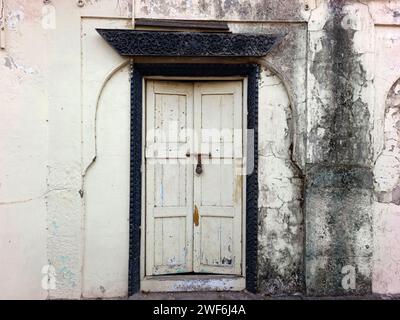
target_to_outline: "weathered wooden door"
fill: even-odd
[[[146,232],[146,258],[146,275],[156,275],[194,272],[199,273],[233,274],[240,275],[242,271],[242,193],[243,182],[242,167],[242,126],[243,90],[241,81],[168,81],[146,80],[146,126],[145,130],[146,142],[145,158],[146,204],[145,224]]]

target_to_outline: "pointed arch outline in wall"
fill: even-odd
[[[84,203],[83,207],[85,208],[85,194],[84,190],[86,190],[85,185],[86,178],[89,171],[96,162],[97,154],[97,147],[98,143],[97,138],[97,127],[98,129],[97,123],[99,108],[102,96],[109,82],[117,72],[121,70],[130,64],[130,60],[126,60],[113,68],[105,77],[101,85],[97,95],[96,100],[93,123],[94,121],[94,129],[92,133],[91,133],[94,137],[93,141],[94,145],[94,153],[91,158],[88,164],[84,165],[84,168],[82,168],[81,194]],[[83,209],[83,229],[85,229],[86,215]],[[84,265],[84,250],[83,251],[83,261],[82,265]],[[83,136],[82,141],[83,143]],[[83,158],[82,161],[83,164]]]
[[[291,161],[298,171],[299,175],[303,177],[304,163],[303,159],[304,155],[300,154],[300,147],[299,145],[301,142],[297,140],[300,139],[301,135],[298,131],[299,126],[294,119],[299,119],[299,105],[297,104],[293,94],[293,89],[289,86],[290,81],[284,76],[284,73],[279,67],[265,59],[258,60],[258,62],[262,68],[273,71],[274,75],[278,77],[282,83],[286,91],[290,104],[289,106],[292,117],[291,121],[289,122],[290,126],[290,132],[292,144],[290,149]]]
[[[258,276],[258,285],[260,290],[272,295],[291,294],[304,291],[305,286],[304,271],[304,210],[303,206],[304,176],[301,163],[294,147],[296,143],[297,110],[293,93],[290,89],[289,82],[274,65],[264,60],[260,64],[262,69],[261,76],[259,110],[259,174],[260,180],[259,199],[259,226],[258,263],[259,267]],[[279,247],[272,239],[281,239]],[[275,127],[272,133],[268,128]],[[287,188],[288,179],[291,187]]]
[[[400,282],[397,275],[400,273],[400,252],[397,247],[398,239],[400,232],[400,218],[399,214],[400,202],[400,89],[400,77],[390,86],[385,95],[384,116],[384,122],[380,124],[379,129],[382,133],[383,139],[381,148],[375,162],[374,171],[375,202],[374,207],[374,250],[373,257],[374,261],[372,278],[373,292],[381,294],[398,294],[400,289]]]
[[[385,203],[393,203],[400,206],[400,177],[400,93],[400,77],[390,88],[386,96],[385,104],[383,130],[383,146],[375,162],[374,174],[375,176],[376,190],[378,193],[378,201]],[[393,168],[399,168],[396,172],[391,173],[386,171],[388,167]]]
[[[91,167],[95,162],[97,155],[97,117],[99,109],[100,102],[104,91],[107,85],[114,75],[119,71],[130,64],[130,60],[125,60],[112,69],[105,77],[99,90],[97,95],[96,100],[94,115],[94,133],[93,131],[94,139],[94,153],[91,157],[89,163],[85,165],[82,171],[82,175],[84,178]],[[84,190],[83,187],[82,190]]]
[[[94,111],[91,118],[85,121],[93,121],[93,130],[89,133],[92,138],[86,140],[82,134],[82,143],[86,143],[92,145],[93,150],[90,156],[86,161],[82,158],[81,189],[81,196],[83,200],[82,215],[82,228],[84,231],[84,237],[82,255],[82,278],[86,280],[85,273],[87,244],[86,233],[88,222],[87,194],[88,188],[87,184],[90,178],[90,173],[95,166],[98,155],[98,143],[99,145],[98,129],[99,113],[101,110],[102,99],[106,92],[109,84],[114,79],[118,72],[122,71],[125,68],[130,66],[130,60],[128,59],[115,65],[103,78],[95,96],[95,104]],[[86,281],[82,281],[82,292],[85,292],[84,287]]]

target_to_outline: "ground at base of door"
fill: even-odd
[[[284,296],[268,296],[260,294],[255,294],[245,291],[240,292],[167,292],[159,293],[155,292],[149,293],[137,293],[128,298],[130,300],[400,300],[400,295],[378,295],[356,296],[336,296],[314,297],[300,295]]]

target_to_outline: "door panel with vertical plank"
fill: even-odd
[[[241,231],[242,221],[242,149],[242,83],[238,81],[213,81],[211,82],[196,82],[194,89],[194,111],[196,115],[194,120],[195,134],[198,138],[197,148],[204,157],[202,161],[202,174],[194,174],[194,202],[199,211],[199,225],[194,227],[194,271],[200,273],[241,274],[242,254],[242,235]]]
[[[186,128],[192,127],[193,111],[193,85],[189,84],[165,81],[152,81],[148,80],[146,86],[146,173],[146,274],[155,275],[192,272],[192,185],[193,173],[183,150],[190,149],[190,140],[186,134]]]
[[[146,85],[146,148],[145,152],[146,182],[146,275],[155,275],[193,272],[241,275],[242,269],[242,186],[242,85],[242,81],[165,81],[147,80]],[[202,170],[197,170],[200,165]]]

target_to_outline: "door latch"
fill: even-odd
[[[196,168],[195,170],[196,174],[200,175],[203,171],[202,164],[202,155],[203,154],[199,153],[197,155],[197,163]],[[208,156],[210,160],[211,158],[211,153],[212,152],[208,153]]]
[[[193,221],[195,226],[198,226],[199,224],[199,214],[197,206],[195,204],[193,215]]]
[[[200,175],[203,172],[201,160],[201,154],[198,154],[197,157],[197,163],[196,167],[195,172]]]

